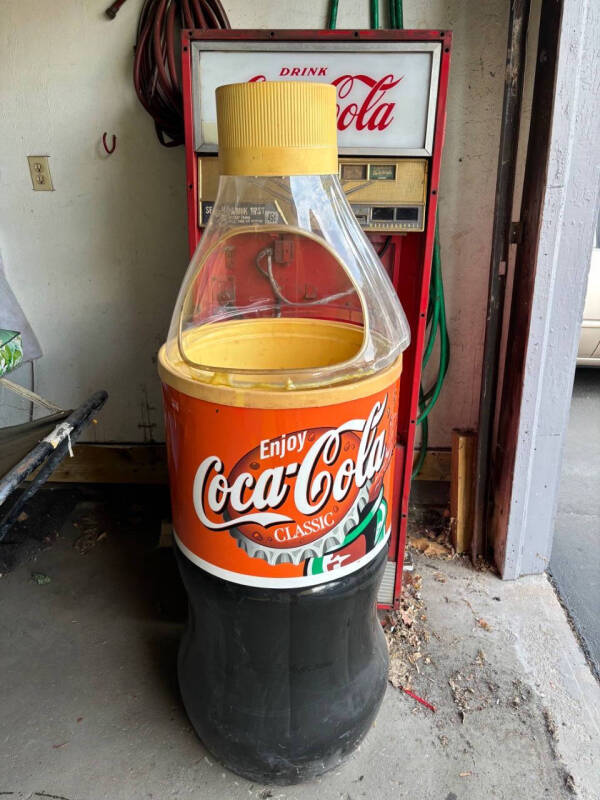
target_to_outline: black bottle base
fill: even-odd
[[[190,721],[206,748],[230,770],[254,782],[287,785],[310,780],[337,766],[356,748],[370,728],[380,706],[387,683],[388,658],[386,641],[376,614],[376,599],[386,560],[385,550],[359,572],[331,582],[306,589],[268,590],[228,583],[201,570],[177,550],[177,559],[189,602],[189,618],[180,647],[178,668],[181,693]]]

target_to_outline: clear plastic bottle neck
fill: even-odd
[[[265,177],[222,176],[212,215],[182,283],[167,342],[167,358],[198,380],[247,387],[256,386],[286,389],[319,387],[362,378],[391,366],[408,344],[409,332],[404,313],[389,279],[348,204],[337,175]]]

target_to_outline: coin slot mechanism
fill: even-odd
[[[368,172],[368,164],[345,164],[341,164],[340,176],[342,180],[366,180]]]
[[[372,158],[342,157],[339,161],[338,172],[342,187],[350,203],[358,223],[365,232],[408,233],[422,231],[425,223],[428,182],[428,167],[426,159],[410,158],[387,159],[383,162]],[[219,178],[218,159],[213,156],[198,157],[198,173],[199,227],[205,227],[210,220],[217,192]],[[277,201],[269,204],[259,203],[230,210],[240,225],[265,224],[276,224],[283,220]],[[284,248],[281,252],[282,263],[288,263]],[[224,213],[229,211],[222,208]]]
[[[382,207],[374,207],[372,210],[372,221],[394,221],[394,208]]]
[[[400,208],[396,208],[395,213],[395,220],[399,222],[407,221],[412,221],[417,222],[419,218],[419,209],[416,207],[402,207]]]
[[[396,178],[396,165],[390,164],[381,165],[377,164],[369,164],[369,180],[386,181],[394,181]]]

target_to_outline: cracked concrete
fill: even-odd
[[[364,798],[411,798],[443,800],[511,799],[515,797],[597,800],[600,741],[600,688],[593,678],[553,590],[545,577],[532,577],[504,584],[492,573],[478,573],[463,561],[434,560],[415,555],[431,635],[427,647],[428,664],[421,663],[412,689],[437,707],[434,714],[402,692],[389,687],[378,719],[358,752],[340,769],[310,784],[286,788],[257,786],[231,774],[207,755],[190,727],[178,697],[174,659],[182,625],[161,618],[156,609],[154,542],[159,530],[147,527],[148,515],[129,514],[136,495],[131,488],[110,504],[99,489],[95,500],[76,507],[61,525],[59,539],[0,580],[0,600],[3,608],[0,642],[1,693],[0,750],[0,798],[52,798],[64,800],[135,800],[139,798],[223,800],[309,800],[360,800]],[[457,673],[474,677],[486,701],[461,714],[448,681]],[[73,545],[83,533],[72,524],[83,515],[89,526],[96,513],[101,521],[97,544],[83,553]],[[47,584],[33,583],[32,571],[50,576]],[[168,560],[160,568],[165,577]],[[433,577],[442,572],[446,582]]]

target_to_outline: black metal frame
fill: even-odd
[[[0,507],[21,484],[29,476],[40,466],[39,472],[6,512],[0,518],[0,542],[17,518],[26,503],[48,479],[53,471],[66,455],[92,417],[106,402],[108,395],[106,391],[101,390],[96,392],[83,404],[55,427],[52,433],[40,442],[0,479]],[[50,441],[55,433],[56,443]]]

